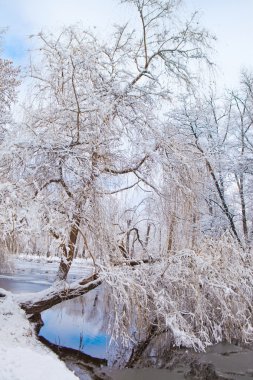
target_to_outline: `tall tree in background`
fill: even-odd
[[[230,167],[234,177],[235,187],[234,194],[237,210],[237,221],[243,239],[246,245],[252,245],[252,239],[253,228],[252,219],[252,180],[253,140],[253,116],[252,112],[253,98],[253,82],[252,73],[244,71],[241,75],[241,83],[239,89],[231,92],[231,101],[233,105],[233,113],[231,119],[231,124],[233,124],[233,135],[230,139]]]
[[[250,186],[251,182],[252,142],[252,115],[251,111],[252,105],[252,82],[251,75],[244,73],[241,78],[241,85],[238,90],[230,91],[226,96],[218,98],[212,90],[209,95],[189,96],[183,100],[181,110],[173,111],[172,118],[178,134],[178,139],[185,150],[192,154],[192,161],[202,166],[202,179],[197,182],[202,184],[202,189],[198,193],[204,202],[199,215],[200,229],[204,232],[213,234],[217,236],[225,230],[229,230],[234,238],[244,247],[250,246],[252,226],[251,193]]]

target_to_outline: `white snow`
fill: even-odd
[[[14,301],[12,294],[1,289],[0,292],[7,295],[0,299],[0,380],[53,380],[57,379],[66,380],[77,380],[78,378],[66,367],[64,363],[59,360],[56,355],[38,341],[31,325],[27,319],[24,312]]]
[[[36,274],[36,278],[43,274],[44,275],[52,280],[54,280],[58,269],[60,258],[55,256],[52,256],[48,258],[42,256],[19,254],[21,255],[11,255],[8,257],[6,257],[5,269],[0,268],[0,273],[5,274],[12,274],[12,279],[14,278],[13,275],[26,274]],[[73,276],[79,278],[88,277],[93,271],[94,266],[91,259],[81,258],[75,258],[72,263],[68,277],[72,278]]]

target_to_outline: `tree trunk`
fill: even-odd
[[[172,215],[169,229],[169,233],[167,247],[167,253],[170,253],[172,251],[173,247],[174,228],[175,226],[176,221],[175,219],[175,215],[173,212]]]
[[[235,173],[235,176],[239,193],[241,205],[241,216],[243,231],[245,242],[248,243],[248,229],[247,222],[246,207],[244,191],[244,177],[242,173],[238,179],[238,177]]]
[[[98,274],[94,274],[88,278],[69,284],[65,282],[59,282],[58,284],[54,285],[47,289],[42,291],[35,294],[25,294],[15,295],[15,299],[23,310],[28,314],[35,314],[40,313],[50,308],[55,305],[60,303],[66,300],[72,299],[85,294],[100,285],[102,281]]]
[[[81,219],[79,215],[75,215],[73,224],[72,224],[69,236],[69,240],[68,247],[65,246],[65,244],[62,246],[63,250],[63,256],[61,260],[56,278],[57,281],[65,281],[69,272],[72,262],[74,258],[76,245]]]
[[[148,329],[146,338],[138,343],[136,346],[132,351],[132,353],[126,365],[126,368],[133,368],[134,366],[138,361],[141,357],[153,338],[156,334],[158,330],[157,320],[156,320],[152,323],[151,323]]]

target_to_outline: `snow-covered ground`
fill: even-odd
[[[58,359],[56,355],[37,340],[33,327],[26,318],[25,314],[14,301],[12,294],[0,288],[0,293],[5,294],[5,297],[0,297],[0,380],[53,380],[57,379],[66,380],[77,380],[78,378],[67,368],[63,362]]]

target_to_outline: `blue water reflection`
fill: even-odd
[[[64,303],[42,313],[42,318],[44,325],[41,329],[39,335],[42,336],[52,343],[62,346],[79,350],[91,356],[102,359],[108,357],[107,351],[110,337],[107,334],[103,325],[103,321],[97,315],[93,315],[89,310],[84,314],[84,305],[82,299],[64,302]]]
[[[42,313],[42,317],[44,324],[40,331],[39,335],[42,336],[52,343],[63,346],[79,350],[95,358],[108,359],[108,349],[110,338],[106,332],[107,328],[105,315],[109,314],[105,311],[105,306],[103,290],[93,290],[83,297],[64,302]],[[17,293],[37,292],[43,290],[51,285],[55,276],[55,272],[49,266],[49,264],[41,266],[37,263],[27,263],[28,268],[21,267],[13,273],[0,273],[0,287],[12,292]]]

